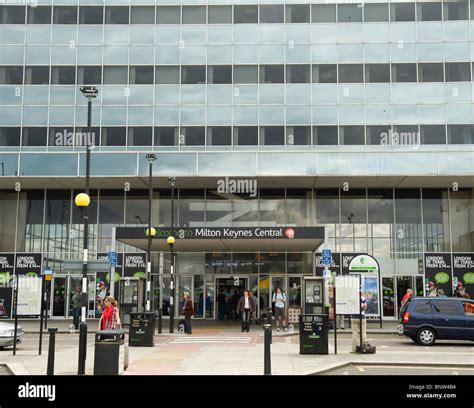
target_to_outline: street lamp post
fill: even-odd
[[[151,153],[146,155],[146,158],[149,164],[149,198],[148,221],[148,227],[147,234],[148,238],[147,259],[146,287],[146,310],[148,313],[151,309],[151,259],[152,239],[156,234],[156,230],[152,226],[152,211],[153,189],[152,185],[153,163],[157,158],[156,154]]]
[[[175,237],[171,235],[167,238],[167,242],[170,248],[171,262],[171,277],[170,284],[171,288],[170,301],[170,333],[174,333],[174,300],[175,296],[174,279],[174,248],[173,248],[175,241]]]
[[[170,304],[170,333],[174,333],[174,311],[175,289],[174,280],[175,264],[173,246],[175,242],[174,236],[170,236],[167,240],[170,247],[171,261],[171,270],[170,283],[171,287]],[[171,186],[171,228],[172,234],[174,227],[174,205],[175,189],[175,185],[177,181],[177,177],[169,177],[168,180]]]
[[[75,203],[77,207],[81,209],[84,223],[83,254],[82,294],[87,299],[87,283],[88,261],[88,213],[87,209],[90,204],[90,147],[88,143],[91,131],[92,100],[96,98],[99,90],[93,86],[81,86],[80,90],[87,99],[88,104],[87,115],[87,129],[88,135],[86,147],[86,163],[85,186],[85,193],[78,194],[75,198]],[[79,350],[78,373],[80,375],[85,373],[87,342],[87,325],[86,321],[87,303],[83,301],[81,309],[81,321],[79,335]]]

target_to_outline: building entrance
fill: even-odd
[[[216,278],[216,307],[217,313],[216,317],[218,320],[227,321],[238,320],[238,316],[236,310],[238,302],[243,294],[244,290],[248,289],[248,278],[237,276],[230,276],[228,277],[222,277]]]

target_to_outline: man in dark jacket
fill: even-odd
[[[255,305],[250,296],[248,290],[245,290],[243,295],[238,302],[236,310],[238,314],[240,314],[242,318],[242,332],[246,331],[249,332],[250,328],[250,319],[252,314],[255,309]]]

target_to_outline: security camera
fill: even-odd
[[[96,98],[98,94],[98,90],[97,87],[93,86],[82,86],[81,85],[80,90],[85,97],[90,98]]]
[[[151,162],[157,159],[157,155],[153,153],[148,153],[150,154],[146,154],[146,159],[150,162]]]
[[[168,177],[168,181],[172,184],[173,184],[177,182],[177,178],[175,177]]]

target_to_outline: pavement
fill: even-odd
[[[417,345],[407,338],[393,333],[396,324],[392,324],[391,332],[368,333],[368,341],[377,346],[377,353],[372,355],[351,354],[351,335],[349,330],[338,332],[338,353],[334,354],[334,339],[331,333],[329,337],[329,355],[299,355],[299,336],[273,333],[273,342],[271,346],[271,366],[273,375],[344,374],[359,374],[361,370],[347,365],[352,363],[362,367],[370,367],[365,371],[380,374],[398,374],[400,365],[408,367],[415,372],[426,370],[428,374],[444,369],[443,373],[474,374],[474,342],[440,341],[430,347],[424,347]],[[129,366],[124,375],[262,375],[264,366],[263,331],[260,326],[252,326],[250,333],[241,333],[238,323],[227,322],[218,324],[201,324],[195,323],[192,336],[178,333],[155,336],[155,347],[129,347]],[[9,348],[0,352],[0,365],[7,365],[15,374],[33,374],[42,375],[46,373],[48,343],[48,336],[43,337],[43,355],[38,355],[38,334],[27,331],[24,343],[18,346],[16,357]],[[56,335],[55,375],[72,374],[77,374],[78,348],[78,334],[66,332]],[[88,335],[86,374],[93,374],[94,350],[94,336]]]

